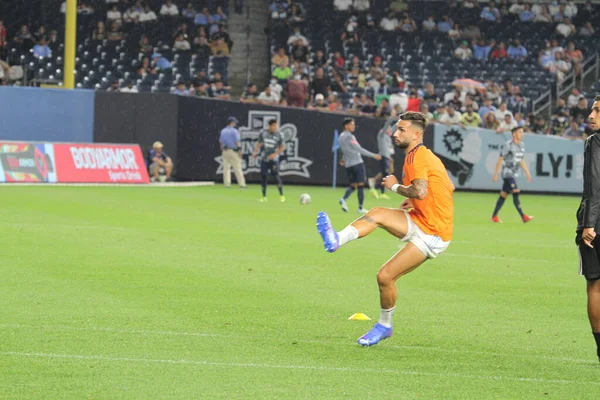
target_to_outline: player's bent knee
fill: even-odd
[[[507,198],[508,197],[508,193],[507,193],[503,191],[501,193],[500,191],[500,196],[504,198]]]
[[[386,269],[383,269],[378,272],[377,277],[377,281],[379,286],[387,286],[391,284],[394,284],[394,277],[388,274],[385,270]]]

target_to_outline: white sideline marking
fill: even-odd
[[[49,353],[40,353],[10,352],[0,352],[0,355],[19,357],[55,358],[75,360],[94,360],[116,362],[128,362],[205,366],[276,369],[309,370],[336,372],[371,373],[383,373],[397,375],[451,377],[467,379],[474,379],[500,381],[535,382],[544,383],[569,384],[580,384],[600,386],[600,382],[590,381],[560,380],[537,378],[494,376],[477,375],[454,373],[440,373],[413,371],[407,371],[387,369],[361,368],[319,366],[311,365],[285,365],[254,363],[238,363],[218,362],[202,360],[201,361],[180,359],[179,360],[165,359],[132,358],[126,357],[114,357],[95,355],[61,354]]]
[[[92,327],[88,328],[61,326],[33,326],[17,324],[0,324],[0,327],[24,329],[31,331],[35,329],[79,331],[92,332],[105,332],[121,334],[157,335],[178,336],[203,337],[255,340],[267,340],[272,341],[277,339],[271,338],[266,339],[261,336],[230,335],[209,333],[193,332],[162,331],[144,330],[128,330],[105,327]],[[544,356],[515,353],[498,353],[486,351],[451,349],[413,345],[392,345],[387,347],[396,349],[415,350],[423,350],[446,353],[457,354],[471,354],[504,357],[529,358],[534,359],[579,363],[589,363],[590,359],[580,359],[560,357]],[[346,343],[331,342],[324,340],[301,340],[293,339],[293,341],[300,343],[310,344],[333,345],[337,345],[357,347],[354,341]],[[290,342],[292,339],[280,339],[281,342]]]
[[[158,182],[146,184],[140,183],[133,184],[129,183],[6,183],[0,184],[0,187],[21,187],[25,186],[48,187],[56,186],[77,187],[187,187],[210,186],[216,185],[214,181],[197,181],[193,182]]]

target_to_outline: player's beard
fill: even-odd
[[[394,140],[394,146],[400,149],[407,149],[405,148],[409,147],[410,143],[400,142],[396,140]]]

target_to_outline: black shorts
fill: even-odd
[[[362,164],[355,165],[351,167],[346,168],[346,172],[348,180],[350,184],[361,183],[365,183],[366,179],[366,172],[364,163],[360,163]]]
[[[600,236],[597,236],[592,243],[593,248],[588,247],[581,239],[581,232],[578,232],[576,238],[576,243],[578,247],[580,274],[584,276],[588,280],[595,280],[600,279]]]
[[[517,183],[515,178],[504,178],[504,182],[502,187],[502,191],[506,193],[511,193],[515,190],[519,190],[518,189]]]
[[[266,175],[270,172],[273,176],[277,176],[279,173],[279,162],[275,160],[269,160],[267,161],[262,161],[261,164],[261,175]]]
[[[391,160],[389,158],[383,157],[382,158],[378,163],[379,165],[379,172],[385,176],[390,175],[391,173],[390,168],[391,164]]]

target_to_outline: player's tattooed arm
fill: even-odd
[[[411,185],[407,186],[400,185],[396,190],[396,193],[408,198],[412,198],[421,200],[425,198],[427,194],[428,190],[428,181],[425,179],[416,179],[412,181]]]

